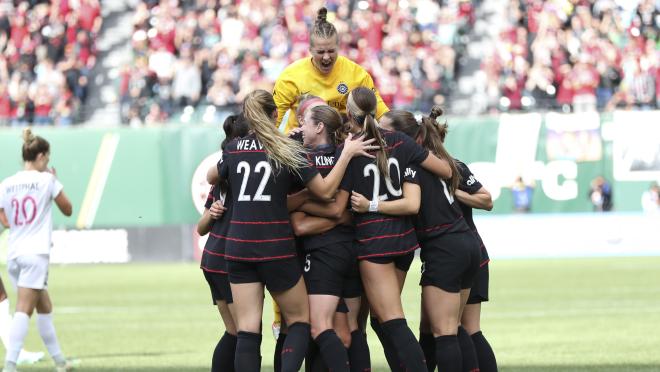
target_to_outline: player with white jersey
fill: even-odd
[[[9,343],[9,331],[12,318],[10,311],[10,303],[1,278],[0,279],[0,340],[7,350]],[[32,352],[21,349],[18,357],[17,364],[34,364],[43,358],[44,354],[43,352]],[[3,221],[1,217],[3,227],[4,226],[8,226],[8,222],[6,222],[6,217]]]
[[[4,180],[0,184],[0,213],[5,214],[7,226],[10,230],[7,263],[10,279],[18,293],[16,309],[10,328],[9,343],[3,372],[13,372],[28,329],[29,319],[36,307],[37,311],[37,326],[42,339],[55,362],[57,371],[65,371],[70,369],[71,363],[65,359],[58,342],[52,320],[52,305],[47,289],[48,268],[51,245],[52,221],[51,207],[53,200],[62,213],[70,217],[72,213],[72,205],[63,191],[63,187],[56,177],[54,169],[47,169],[50,158],[50,146],[47,140],[33,134],[27,127],[23,134],[22,156],[24,161],[24,169]]]

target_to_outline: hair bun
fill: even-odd
[[[323,7],[319,9],[317,13],[317,17],[316,22],[319,23],[323,23],[327,22],[327,12],[328,12],[327,8]]]
[[[36,138],[29,127],[23,130],[23,132],[22,136],[25,143],[28,144],[35,140]]]
[[[431,112],[429,116],[431,119],[435,121],[436,119],[444,114],[444,111],[441,106],[437,105],[434,105],[431,110]]]

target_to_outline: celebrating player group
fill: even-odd
[[[224,124],[223,159],[208,171],[208,181],[213,185],[198,229],[200,234],[210,234],[200,264],[226,328],[213,353],[212,371],[260,371],[264,288],[268,289],[282,315],[274,362],[276,371],[299,371],[304,360],[307,371],[370,371],[371,365],[366,335],[366,318],[381,341],[389,367],[394,371],[497,371],[494,353],[479,329],[480,303],[488,300],[488,257],[472,220],[472,208],[492,209],[492,199],[466,166],[448,153],[443,146],[448,125],[438,122],[443,111],[438,107],[418,121],[410,111],[389,110],[380,97],[369,74],[357,64],[338,54],[338,36],[335,27],[326,20],[327,9],[320,9],[310,35],[310,56],[290,64],[280,76],[272,93],[258,89],[244,98],[243,113],[229,117]],[[417,249],[422,260],[420,333],[418,339],[407,324],[401,301],[401,290]],[[285,133],[277,129],[281,122]]]

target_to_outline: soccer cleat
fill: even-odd
[[[19,354],[17,361],[17,365],[34,364],[40,361],[44,356],[44,352],[30,352],[23,349],[22,349]]]
[[[281,327],[281,312],[279,307],[275,301],[274,300],[272,304],[273,308],[274,316],[274,320],[272,324],[272,330],[275,340],[277,340],[279,336]]]
[[[76,359],[66,359],[64,363],[60,364],[56,364],[55,372],[66,372],[71,371],[80,364],[80,360]]]
[[[273,322],[272,325],[272,329],[273,335],[276,341],[278,338],[280,333],[281,323],[279,322]]]

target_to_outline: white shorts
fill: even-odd
[[[49,259],[49,255],[23,255],[15,258],[7,262],[9,277],[15,289],[19,287],[35,289],[47,289]]]

